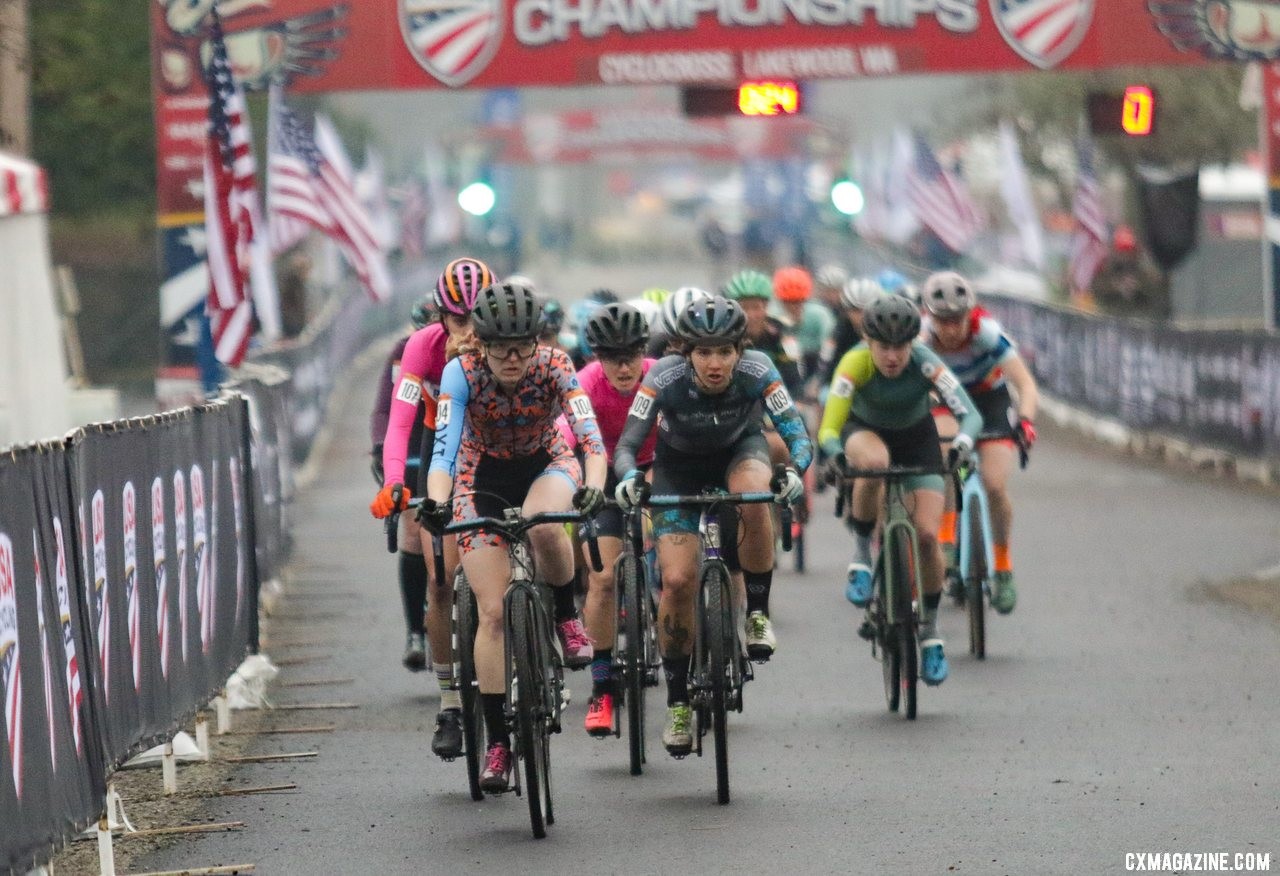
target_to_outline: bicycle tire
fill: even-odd
[[[548,758],[546,726],[543,713],[545,706],[545,679],[541,665],[543,657],[539,643],[536,611],[530,603],[532,596],[521,588],[512,594],[508,604],[508,629],[512,639],[510,647],[513,658],[516,689],[515,706],[518,753],[524,773],[523,793],[528,805],[533,836],[537,839],[545,838],[548,819],[546,767]]]
[[[988,571],[986,565],[985,541],[983,534],[981,510],[976,502],[972,502],[967,514],[968,520],[968,546],[970,562],[965,581],[969,620],[970,653],[979,660],[986,659],[985,626],[986,604],[983,591],[987,582]]]
[[[642,775],[645,758],[644,726],[645,720],[646,673],[645,658],[646,630],[648,615],[647,596],[639,559],[629,552],[620,556],[617,568],[617,585],[625,615],[621,622],[625,631],[626,648],[623,656],[624,706],[627,716],[627,726],[630,774],[634,776]]]
[[[909,720],[915,720],[917,713],[917,699],[919,676],[919,658],[912,605],[913,586],[916,581],[916,565],[913,560],[910,538],[896,536],[893,540],[893,560],[897,568],[897,582],[894,597],[896,602],[895,625],[898,631],[901,682],[904,716]]]
[[[730,792],[728,758],[728,705],[731,670],[730,660],[736,658],[736,650],[729,645],[737,640],[733,622],[732,599],[727,572],[720,564],[711,564],[704,569],[701,588],[702,598],[706,601],[705,618],[708,649],[708,678],[710,689],[710,704],[715,754],[717,802],[722,805],[730,803]]]
[[[470,794],[473,801],[482,801],[486,797],[480,785],[480,778],[484,747],[484,731],[483,712],[474,661],[474,644],[478,618],[474,595],[460,567],[454,577],[453,622],[453,646],[458,669],[458,683],[462,708],[462,718],[464,738],[464,754]]]
[[[881,643],[881,658],[886,700],[889,711],[896,713],[900,707],[901,683],[901,665],[899,653],[899,643],[896,637],[886,637],[885,641]]]

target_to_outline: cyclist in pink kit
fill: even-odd
[[[597,358],[578,373],[579,383],[594,408],[609,465],[637,390],[655,360],[643,356],[650,335],[647,320],[640,310],[628,304],[613,303],[600,306],[587,320],[584,327],[585,340]],[[611,507],[600,512],[594,521],[603,568],[601,572],[590,571],[584,610],[586,629],[595,646],[591,668],[593,687],[584,726],[590,735],[603,737],[612,733],[614,697],[612,674],[613,647],[616,639],[616,604],[614,566],[623,546],[623,519],[620,509]],[[656,440],[656,430],[645,440],[637,454],[637,466],[644,471],[652,461]],[[616,478],[611,471],[605,493],[610,495],[616,486]],[[563,417],[559,423],[563,433],[569,428]]]
[[[405,347],[383,446],[383,486],[370,509],[380,518],[406,506],[412,491],[404,482],[409,440],[421,401],[423,412],[421,459],[430,460],[434,443],[439,385],[446,362],[477,346],[470,314],[480,290],[494,282],[494,275],[484,263],[470,258],[459,258],[448,264],[438,280],[433,295],[442,320],[413,333]],[[462,754],[461,702],[454,684],[451,642],[452,578],[458,562],[456,539],[445,539],[446,581],[435,581],[429,565],[419,557],[429,574],[425,576],[428,583],[426,621],[427,637],[430,643],[433,667],[441,692],[441,705],[432,742],[433,753],[450,760]],[[402,507],[395,510],[391,492],[398,485],[402,487]],[[421,532],[424,554],[431,556],[429,533]]]

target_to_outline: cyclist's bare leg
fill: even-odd
[[[505,593],[509,585],[511,564],[509,552],[504,545],[493,546],[476,544],[462,558],[461,562],[469,584],[476,598],[478,617],[474,654],[479,691],[483,694],[505,694],[503,605]]]
[[[1013,511],[1007,488],[1008,478],[1014,467],[1016,455],[1015,448],[1005,441],[982,442],[978,448],[983,485],[987,493],[991,519],[993,544],[1002,548],[994,571],[1010,571],[1000,567],[1008,562],[1008,547],[1010,543]]]
[[[622,550],[622,540],[614,537],[602,537],[597,540],[603,567],[601,573],[590,570],[588,558],[588,589],[584,605],[584,619],[588,633],[598,648],[613,648],[616,638],[616,603],[614,566]],[[584,544],[582,550],[584,557],[588,557],[588,547]]]
[[[925,594],[936,594],[942,591],[945,563],[938,539],[938,533],[944,505],[944,494],[933,490],[919,489],[911,493],[911,517],[916,530],[921,558],[922,585]]]
[[[770,462],[771,466],[790,463],[790,455],[787,445],[781,436],[773,428],[765,428],[763,432],[769,448]],[[766,475],[766,485],[763,489],[768,489],[767,484],[768,479]]]
[[[426,619],[426,628],[435,674],[442,691],[442,708],[460,707],[456,693],[453,689],[453,667],[451,618],[453,603],[453,580],[459,561],[456,536],[447,536],[443,541],[445,576],[444,581],[436,581],[433,554],[432,535],[419,527],[422,547],[428,571],[428,589]]]
[[[547,524],[529,529],[529,538],[535,557],[535,564],[543,580],[555,588],[565,585],[571,585],[574,573],[574,558],[571,539],[562,524]],[[575,487],[568,478],[554,472],[538,477],[530,488],[521,511],[526,517],[545,512],[566,512],[572,510],[572,499]]]
[[[851,467],[859,469],[884,469],[890,465],[889,451],[881,438],[870,430],[860,430],[852,433],[845,442],[846,457]],[[877,478],[866,478],[854,480],[851,507],[853,519],[861,521],[875,521],[879,514],[883,490],[883,481]]]
[[[658,537],[657,552],[663,585],[658,606],[658,642],[668,682],[668,704],[688,703],[687,682],[689,656],[692,652],[694,624],[694,602],[697,585],[698,539],[694,533],[671,533]]]
[[[773,569],[774,555],[774,541],[770,516],[770,506],[762,504],[752,504],[738,506],[740,524],[738,555],[743,569],[747,571],[764,571]],[[745,459],[737,464],[727,477],[727,485],[730,492],[769,492],[770,486],[771,470],[759,459]]]

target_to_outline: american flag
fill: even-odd
[[[1097,272],[1108,253],[1109,226],[1101,199],[1100,188],[1096,172],[1093,145],[1087,138],[1082,138],[1078,145],[1078,172],[1072,212],[1076,223],[1069,254],[1068,277],[1072,292],[1078,296],[1087,293]]]
[[[335,241],[369,293],[376,300],[386,300],[391,292],[382,249],[371,219],[356,195],[352,184],[318,148],[314,137],[287,106],[279,87],[272,85],[270,100],[268,183],[268,218],[273,252],[279,254],[297,243],[305,233],[306,226],[313,226]]]
[[[917,135],[915,139],[915,161],[908,174],[907,183],[907,198],[912,210],[921,223],[934,232],[945,245],[956,253],[965,253],[982,226],[982,220],[963,183],[941,167],[935,155],[923,138]]]
[[[242,362],[253,329],[252,304],[248,294],[250,248],[255,232],[253,217],[256,213],[255,163],[246,118],[244,95],[232,75],[216,3],[211,10],[211,58],[205,73],[210,92],[208,147],[204,164],[204,190],[210,291],[206,303],[217,359],[235,368]]]

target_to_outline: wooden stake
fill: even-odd
[[[175,871],[151,871],[135,874],[129,874],[129,876],[224,876],[235,876],[235,874],[250,874],[256,872],[256,864],[237,864],[235,865],[225,865],[201,868],[191,868]]]
[[[302,680],[281,683],[278,687],[288,688],[347,685],[355,682],[355,678],[335,678],[331,679],[324,679]]]
[[[247,795],[280,791],[296,790],[298,786],[295,782],[286,784],[228,789],[216,792],[208,796],[222,797],[227,796]]]
[[[257,730],[252,730],[234,731],[232,735],[252,735],[265,734],[269,735],[284,734],[319,733],[323,733],[332,732],[336,729],[336,725],[318,725],[313,726],[286,728],[273,728]]]
[[[302,665],[330,660],[330,655],[312,655],[308,656],[274,659],[273,662],[277,667]]]
[[[221,759],[228,763],[248,763],[267,762],[279,760],[291,760],[318,757],[318,751],[289,753],[249,756],[230,756]]]
[[[221,823],[198,824],[146,829],[120,834],[119,839],[149,836],[201,833],[228,832],[246,827],[244,822],[236,821]],[[196,872],[194,871],[180,871],[184,872]]]
[[[296,703],[294,704],[279,704],[273,707],[275,711],[305,710],[335,710],[358,709],[360,705],[352,703]]]

